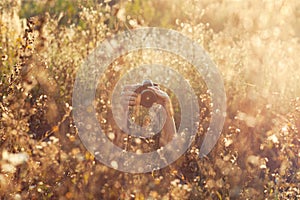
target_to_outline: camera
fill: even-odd
[[[158,86],[158,84],[154,83],[150,80],[144,80],[142,83],[142,85],[138,86],[135,90],[136,93],[141,95],[141,100],[140,105],[145,106],[143,107],[149,108],[157,101],[157,97],[155,93],[150,89],[148,89],[149,87],[154,86]]]

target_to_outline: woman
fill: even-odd
[[[172,140],[176,132],[175,122],[173,116],[173,110],[172,103],[167,93],[161,90],[157,84],[153,84],[151,80],[144,80],[142,84],[128,85],[124,87],[121,96],[122,114],[123,118],[122,123],[122,130],[129,136],[125,138],[126,144],[126,149],[128,150],[145,152],[147,151],[151,151],[155,148],[159,148],[165,145]],[[153,105],[149,108],[145,108],[145,106],[142,106],[145,100],[141,97],[142,95],[138,88],[141,88],[145,90],[149,91],[155,95],[155,100]],[[135,146],[137,148],[132,148]]]

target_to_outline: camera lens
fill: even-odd
[[[142,91],[141,94],[141,105],[147,108],[150,108],[157,99],[156,95],[153,91],[149,89],[146,89]]]

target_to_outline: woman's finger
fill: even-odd
[[[141,85],[125,85],[122,90],[125,91],[132,91],[133,92],[136,88],[140,86]]]
[[[137,97],[137,93],[136,93],[133,91],[122,91],[121,94],[122,97],[126,96],[130,96]]]
[[[160,87],[158,86],[150,86],[153,88],[160,90]]]
[[[136,99],[136,97],[132,96],[123,96],[125,97],[121,99],[124,101],[135,101]]]
[[[153,91],[154,91],[157,96],[157,103],[162,105],[169,101],[170,101],[170,99],[167,93],[159,89],[155,86],[151,86],[153,87],[148,87]]]
[[[165,97],[166,96],[168,96],[166,92],[163,91],[158,88],[156,87],[158,86],[150,86],[152,87],[148,87],[153,90],[157,95]]]
[[[132,96],[124,96],[121,100],[121,104],[125,106],[126,105],[127,105],[131,106],[136,105],[136,97]]]

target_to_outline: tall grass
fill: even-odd
[[[300,41],[300,2],[296,0],[264,1],[221,1],[217,0],[159,1],[122,1],[114,4],[76,1],[78,6],[75,10],[53,9],[44,9],[45,2],[39,2],[41,7],[35,15],[30,15],[26,2],[15,0],[0,1],[0,117],[0,148],[1,152],[0,195],[3,199],[208,199],[250,199],[254,197],[261,199],[300,199],[299,183],[300,179],[299,163],[300,95],[300,88],[298,84],[300,76]],[[120,58],[110,67],[103,79],[107,83],[99,85],[99,91],[104,91],[106,95],[97,96],[99,105],[109,105],[107,98],[117,79],[129,69],[142,63],[150,63],[159,62],[171,65],[188,79],[199,96],[199,103],[203,110],[202,114],[203,124],[199,127],[198,140],[180,159],[169,167],[149,174],[129,174],[118,172],[99,163],[82,145],[72,118],[72,89],[77,70],[89,53],[106,38],[118,32],[145,26],[161,26],[175,29],[196,41],[204,47],[218,67],[224,79],[228,106],[225,126],[217,145],[207,157],[202,159],[198,159],[199,146],[209,119],[209,96],[205,92],[205,86],[187,62],[175,56],[160,52],[136,52]],[[100,116],[110,117],[109,110]],[[55,7],[54,1],[48,1],[48,5]],[[76,20],[66,20],[71,16],[76,16]],[[112,126],[104,125],[110,132]]]

